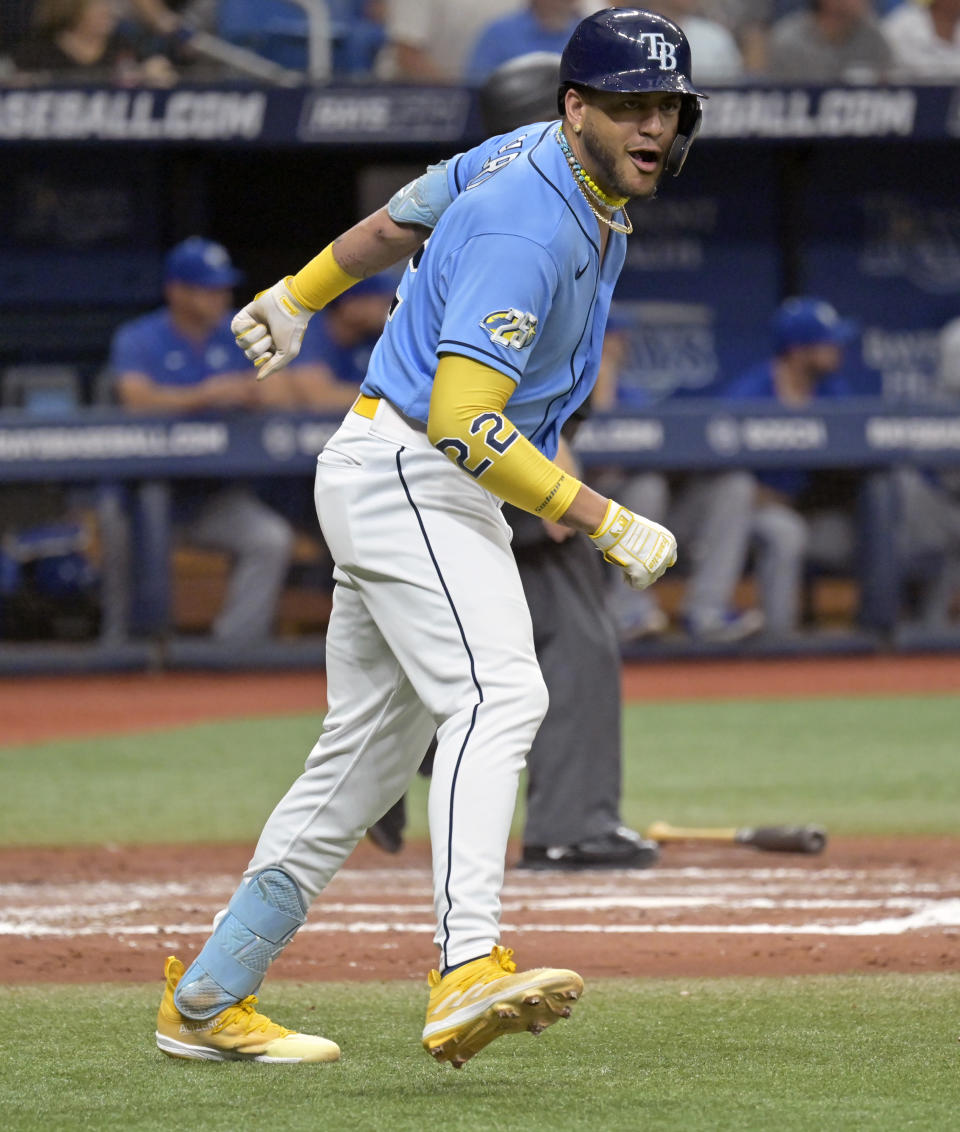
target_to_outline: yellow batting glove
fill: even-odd
[[[675,564],[677,547],[676,540],[672,533],[664,527],[637,514],[610,499],[603,520],[598,529],[589,536],[606,560],[621,567],[628,583],[634,589],[643,590],[659,578],[671,566]]]
[[[287,364],[298,355],[308,322],[314,312],[298,300],[289,286],[289,276],[259,294],[235,315],[231,323],[231,329],[240,348],[257,369],[257,379],[261,380]]]

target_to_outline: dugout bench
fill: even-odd
[[[279,476],[312,478],[317,453],[338,425],[338,418],[300,414],[239,414],[214,420],[134,417],[115,408],[81,410],[67,417],[38,418],[16,411],[0,412],[0,476],[5,483],[69,483],[95,491],[104,524],[104,617],[99,640],[78,646],[0,644],[0,673],[164,666],[256,666],[322,664],[322,638],[272,642],[243,654],[206,641],[171,636],[171,550],[170,485],[182,478],[258,479]],[[792,467],[848,469],[860,476],[860,518],[863,553],[859,578],[861,609],[859,630],[826,639],[816,634],[790,645],[787,652],[868,651],[883,649],[960,649],[960,632],[934,635],[897,624],[901,570],[891,533],[897,520],[889,470],[905,463],[940,469],[960,463],[960,408],[901,405],[865,398],[792,412],[766,402],[680,401],[659,406],[655,412],[595,416],[581,427],[575,444],[585,468],[616,465],[628,468],[671,470]],[[133,530],[129,559],[134,598],[130,610],[111,607],[109,573],[123,560],[112,540],[121,528]],[[680,642],[646,645],[636,654],[651,658],[681,655],[762,655],[770,651],[760,640],[731,646],[694,647]]]

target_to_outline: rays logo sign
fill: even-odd
[[[538,318],[531,313],[511,308],[490,313],[479,324],[489,335],[493,344],[515,349],[519,351],[531,345],[537,332]]]

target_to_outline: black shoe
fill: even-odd
[[[524,846],[522,857],[517,867],[529,869],[546,870],[550,869],[565,870],[607,868],[638,869],[652,867],[659,860],[659,848],[656,842],[645,839],[635,832],[623,826],[609,833],[571,845],[546,847]]]
[[[405,825],[405,800],[402,796],[381,819],[368,828],[367,837],[380,849],[388,853],[393,854],[400,852],[404,845],[403,832]]]

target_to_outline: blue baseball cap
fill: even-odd
[[[828,343],[840,346],[848,345],[858,334],[858,326],[854,321],[841,318],[835,308],[828,301],[812,297],[802,296],[789,298],[782,303],[773,316],[772,327],[776,350],[779,354],[793,347]]]
[[[164,277],[167,282],[180,282],[198,287],[215,288],[232,287],[241,281],[243,274],[233,264],[226,248],[217,242],[197,236],[193,236],[183,241],[172,248],[167,255],[164,268]]]

